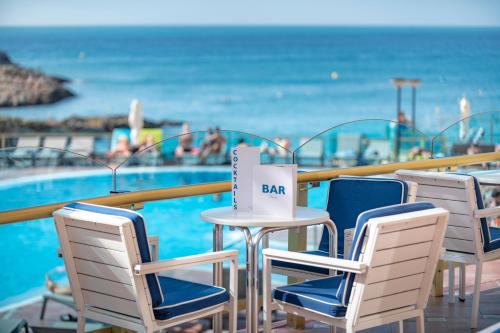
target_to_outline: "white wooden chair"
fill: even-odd
[[[404,319],[417,318],[417,332],[424,332],[424,311],[428,298],[437,262],[443,250],[442,244],[448,218],[448,212],[429,203],[412,203],[376,209],[362,213],[358,218],[349,260],[317,256],[308,254],[271,249],[263,249],[264,265],[264,332],[268,333],[271,329],[271,310],[277,309],[323,322],[336,327],[342,327],[349,333],[398,321],[401,333]],[[344,271],[343,275],[318,279],[276,288],[271,293],[271,260],[280,260]]]
[[[500,229],[494,228],[489,228],[485,217],[500,215],[500,207],[490,208],[485,209],[477,179],[469,175],[409,170],[399,170],[395,173],[400,179],[418,182],[417,201],[428,201],[433,203],[438,207],[442,207],[450,211],[450,219],[446,233],[444,243],[446,251],[442,259],[448,261],[449,269],[449,287],[450,303],[454,303],[455,295],[454,289],[455,283],[453,262],[460,263],[459,298],[464,301],[465,287],[465,264],[472,264],[476,265],[472,311],[471,327],[476,329],[479,311],[480,287],[482,268],[482,262],[500,259]]]
[[[367,210],[405,203],[411,203],[415,201],[418,184],[390,178],[374,177],[362,177],[342,176],[330,181],[326,209],[335,225],[338,234],[333,236],[337,246],[333,246],[333,252],[330,256],[330,239],[328,229],[324,226],[320,244],[316,250],[302,252],[304,253],[327,257],[331,256],[344,258],[344,231],[355,227],[358,215]],[[272,264],[274,273],[305,279],[313,279],[330,275],[331,271],[323,268],[276,260]]]
[[[84,332],[85,320],[88,318],[136,331],[150,333],[188,321],[225,311],[229,312],[229,332],[236,332],[237,263],[239,251],[233,250],[202,254],[167,260],[156,261],[158,250],[157,239],[147,237],[144,220],[141,215],[129,210],[79,203],[72,203],[54,213],[56,227],[66,268],[78,315],[78,333]],[[158,275],[158,272],[185,268],[190,266],[230,261],[230,276],[229,291],[222,287],[201,284]],[[153,256],[150,251],[151,244],[157,247]]]

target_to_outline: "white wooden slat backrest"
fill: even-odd
[[[121,316],[131,317],[136,320],[149,321],[153,318],[148,286],[143,277],[139,277],[133,274],[133,267],[141,262],[138,247],[135,241],[135,232],[131,221],[125,217],[115,216],[64,208],[53,213],[73,296],[79,311],[90,308]]]
[[[413,181],[419,184],[417,192],[417,201],[424,201],[433,203],[437,207],[442,207],[450,212],[450,217],[448,226],[445,237],[444,245],[447,251],[476,255],[482,253],[483,243],[480,228],[480,219],[474,218],[474,212],[478,207],[474,187],[474,182],[471,176],[433,172],[409,170],[398,170],[396,173],[399,179]]]
[[[416,202],[417,196],[418,187],[418,183],[411,181],[406,181],[408,188],[408,192],[407,203],[412,203]]]
[[[424,308],[429,295],[436,266],[443,249],[443,240],[449,215],[447,211],[441,208],[435,208],[419,211],[370,219],[360,258],[368,267],[366,274],[357,274],[355,279],[346,317],[356,325],[361,320],[379,320],[399,312]]]

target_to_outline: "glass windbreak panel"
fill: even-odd
[[[472,155],[479,153],[492,152],[499,149],[500,141],[500,111],[493,111],[491,112],[479,113],[460,120],[452,124],[433,138],[432,143],[432,156],[436,158],[449,156]]]
[[[172,258],[202,253],[212,251],[213,225],[200,219],[200,214],[205,210],[218,207],[231,205],[231,193],[224,193],[216,195],[195,196],[147,203],[140,212],[146,219],[148,231],[149,235],[158,235],[160,239],[160,256],[162,259],[167,258]],[[237,230],[234,234],[227,229],[224,232],[225,245],[230,247],[234,242],[238,243],[241,238],[241,232]],[[165,232],[174,228],[176,232]]]
[[[341,124],[310,138],[301,138],[299,147],[294,150],[294,161],[303,168],[315,169],[324,167],[331,168],[343,168],[364,165],[372,165],[419,159],[427,159],[430,155],[430,144],[423,133],[407,125],[388,120],[368,119]]]
[[[4,225],[0,225],[0,250],[2,254],[0,258],[0,265],[10,268],[1,270],[0,277],[2,284],[0,291],[0,308],[40,296],[48,291],[45,287],[47,277],[59,284],[68,285],[64,271],[63,260],[57,256],[58,240],[52,217],[38,220]],[[20,191],[7,192],[12,196],[16,196]],[[2,201],[9,198],[4,195],[1,189]],[[28,195],[21,199],[31,200]]]
[[[108,195],[112,188],[112,171],[106,164],[86,156],[65,150],[54,148],[30,146],[0,149],[0,198],[0,211],[31,207],[46,204],[83,199],[98,196]]]
[[[231,180],[231,148],[246,146],[251,147],[259,147],[261,164],[278,163],[291,163],[292,159],[290,151],[284,148],[272,140],[244,132],[220,130],[211,131],[204,131],[184,133],[177,136],[157,141],[154,136],[145,136],[138,147],[130,149],[130,154],[126,159],[118,160],[110,159],[108,163],[116,168],[117,186],[117,191],[133,191],[174,186],[196,184]]]
[[[112,171],[104,164],[89,157],[62,149],[33,146],[25,147],[17,145],[11,148],[0,149],[0,205],[0,211],[5,211],[41,205],[108,195],[112,185]],[[0,256],[0,265],[10,268],[0,272],[0,277],[3,287],[0,291],[0,307],[37,297],[46,292],[46,278],[59,285],[67,285],[62,259],[57,257],[58,241],[52,217],[31,221],[0,225],[0,250],[4,255]],[[56,141],[44,140],[45,145],[53,144]]]

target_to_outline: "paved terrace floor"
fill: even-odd
[[[470,265],[467,269],[467,291],[465,303],[457,300],[454,304],[448,304],[447,285],[447,270],[444,274],[445,288],[443,297],[430,297],[425,316],[426,332],[475,332],[469,328],[471,315],[473,280],[474,282],[474,267]],[[495,324],[500,322],[500,260],[484,264],[482,278],[479,322],[477,332]],[[64,306],[49,302],[45,319],[42,323],[38,318],[41,307],[41,300],[36,302],[0,313],[0,318],[25,318],[30,325],[60,326],[64,325],[58,322],[60,315],[70,314],[77,315],[74,311]],[[275,333],[328,333],[328,327],[318,322],[308,321],[305,330],[298,330],[287,327],[284,314],[277,314]],[[204,319],[185,324],[181,326],[171,328],[166,332],[187,333],[210,332],[210,319]],[[397,324],[392,324],[362,331],[362,332],[385,333],[398,332]],[[405,333],[415,332],[415,320],[406,320],[404,324]],[[238,320],[238,325],[244,333],[245,318],[244,312],[240,312]],[[75,323],[64,324],[68,329],[63,332],[74,332],[76,327]],[[57,332],[52,329],[43,332]],[[337,332],[343,332],[339,328]]]

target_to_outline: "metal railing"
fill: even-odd
[[[356,167],[340,169],[331,169],[302,173],[298,175],[298,182],[302,183],[323,181],[332,179],[342,175],[365,176],[386,174],[391,173],[399,169],[410,169],[421,170],[453,167],[491,162],[500,161],[500,152],[495,152],[472,155],[458,156],[435,159],[377,165]],[[226,192],[229,192],[231,188],[231,182],[215,182],[211,183],[163,188],[124,193],[81,200],[83,202],[111,206],[122,206],[146,202],[155,201]],[[70,202],[68,201],[20,209],[11,210],[0,212],[0,225],[43,218],[50,217],[52,213]],[[78,201],[73,199],[71,202]]]

